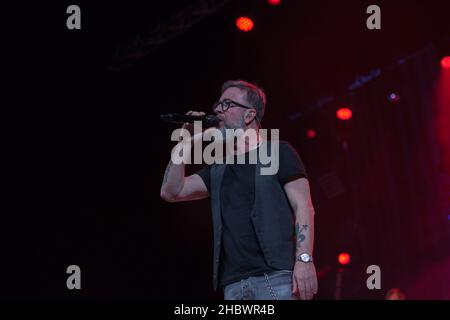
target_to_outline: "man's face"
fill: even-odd
[[[246,125],[245,126],[244,115],[250,109],[247,109],[235,106],[230,107],[227,111],[223,111],[221,106],[217,106],[214,111],[217,115],[218,118],[222,120],[217,127],[220,129],[238,129],[240,128],[245,129]],[[229,99],[243,105],[247,106],[249,105],[246,98],[246,91],[235,87],[230,87],[223,92],[220,98],[220,102],[226,99]]]

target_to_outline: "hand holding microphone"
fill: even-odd
[[[190,138],[189,139],[183,138],[183,141],[187,142],[189,141],[193,142],[202,140],[203,135],[206,131],[213,130],[217,130],[216,126],[222,121],[214,114],[206,115],[205,112],[193,111],[188,111],[185,115],[177,113],[163,114],[160,116],[163,121],[170,123],[182,123],[182,129],[188,130]],[[194,126],[194,121],[200,121],[202,130],[200,132],[196,132]]]
[[[189,111],[185,114],[188,116],[190,116],[190,118],[186,118],[186,120],[193,119],[192,122],[188,121],[183,123],[182,129],[183,128],[189,131],[191,135],[193,134],[194,126],[193,121],[202,121],[202,125],[203,123],[203,119],[206,114],[204,113],[206,112]]]
[[[203,127],[210,127],[217,126],[221,120],[212,114],[207,116],[204,112],[190,111],[185,114],[185,115],[177,113],[163,114],[161,115],[161,119],[166,122],[173,123],[181,123],[185,124],[188,123],[192,124],[195,121],[201,121]],[[182,127],[189,130],[189,126],[184,126]]]

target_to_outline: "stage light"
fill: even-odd
[[[389,94],[388,99],[391,102],[398,102],[400,100],[400,96],[396,93],[393,92]]]
[[[385,299],[388,300],[406,300],[405,295],[400,289],[396,288],[391,288],[386,294]]]
[[[307,137],[310,138],[314,138],[316,135],[316,131],[312,129],[308,129],[307,132]]]
[[[449,69],[450,69],[450,56],[446,56],[441,59],[441,64],[442,68]]]
[[[341,265],[347,265],[350,261],[350,255],[347,253],[340,253],[338,256],[338,260]]]
[[[336,113],[336,116],[341,120],[348,120],[352,117],[352,113],[351,109],[344,107],[343,108],[339,108]]]
[[[250,31],[253,29],[254,25],[253,21],[250,18],[246,17],[241,17],[236,20],[236,26],[237,26],[239,30],[246,32]]]
[[[279,5],[281,2],[281,0],[267,0],[267,3],[274,6]]]

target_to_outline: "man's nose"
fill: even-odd
[[[221,105],[220,107],[219,105],[215,107],[213,111],[213,112],[217,114],[221,114],[225,112],[223,111]]]

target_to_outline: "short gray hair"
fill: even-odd
[[[230,80],[223,83],[221,91],[222,93],[228,89],[228,88],[235,87],[246,91],[246,98],[249,104],[256,109],[256,115],[258,122],[261,122],[263,116],[264,116],[266,105],[266,96],[264,92],[260,87],[256,85],[243,80]]]

